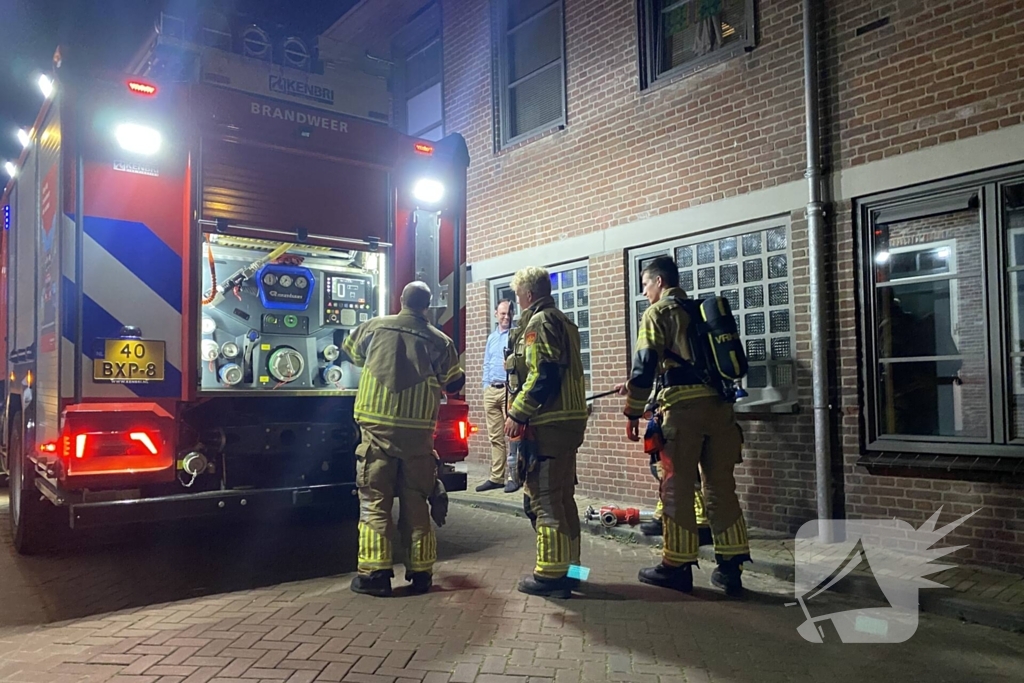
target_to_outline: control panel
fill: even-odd
[[[324,301],[323,316],[324,324],[329,325],[354,326],[368,320],[371,314],[370,296],[372,292],[372,281],[362,277],[349,275],[329,275],[324,279],[323,296]]]
[[[263,266],[257,274],[257,283],[260,299],[264,307],[271,310],[307,310],[315,284],[315,277],[309,268],[275,264]]]
[[[203,243],[200,328],[197,334],[201,390],[224,392],[300,391],[311,392],[357,388],[360,372],[341,351],[345,338],[358,325],[377,315],[383,294],[379,279],[384,257],[379,253],[284,244],[213,234]]]

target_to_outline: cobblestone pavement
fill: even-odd
[[[914,638],[901,645],[841,645],[836,637],[821,645],[806,643],[795,632],[803,613],[787,606],[790,587],[769,577],[748,575],[749,598],[731,601],[709,587],[707,571],[698,572],[696,593],[689,597],[636,583],[636,570],[656,560],[652,548],[584,536],[582,553],[592,573],[582,593],[567,601],[549,601],[517,593],[513,583],[530,569],[534,539],[524,519],[456,505],[439,536],[439,563],[434,591],[427,595],[376,599],[349,592],[353,524],[241,526],[195,524],[114,532],[85,538],[63,554],[29,558],[16,557],[6,536],[6,499],[0,501],[0,681],[23,683],[119,682],[124,683],[214,683],[267,681],[381,683],[503,683],[619,681],[639,683],[821,681],[1024,681],[1024,637],[925,615]],[[817,608],[822,613],[864,606],[835,595]]]

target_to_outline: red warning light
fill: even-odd
[[[415,151],[419,153],[424,154],[430,155],[434,152],[434,147],[429,144],[421,142],[417,142],[414,146]]]
[[[129,81],[127,84],[130,91],[137,94],[149,96],[155,95],[157,91],[157,87],[151,84],[139,81]]]

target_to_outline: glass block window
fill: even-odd
[[[587,391],[591,392],[591,361],[589,299],[589,277],[588,264],[584,262],[572,264],[548,267],[551,281],[552,295],[556,305],[579,329],[581,344],[581,351]],[[491,281],[492,301],[495,303],[503,298],[515,301],[515,296],[509,287],[511,276]],[[518,325],[520,313],[517,304],[512,325]],[[493,315],[490,319],[493,327]],[[493,311],[494,303],[489,308]]]
[[[720,233],[680,239],[630,254],[632,291],[631,344],[648,303],[642,294],[641,269],[656,256],[667,255],[675,259],[680,275],[680,285],[689,296],[700,298],[719,294],[727,299],[736,317],[750,364],[750,370],[744,384],[754,401],[759,399],[762,391],[771,388],[777,390],[785,400],[795,399],[795,352],[791,264],[791,239],[788,225],[762,225],[755,228],[728,228]]]

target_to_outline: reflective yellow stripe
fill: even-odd
[[[739,555],[749,554],[749,541],[745,521],[742,515],[737,521],[722,533],[714,534],[714,547],[716,555],[720,555],[725,559]]]
[[[694,504],[695,515],[698,526],[708,526],[708,520],[702,491],[695,489]]]
[[[440,402],[440,385],[436,379],[432,377],[399,393],[395,394],[377,380],[371,372],[365,371],[361,377],[355,404],[355,416],[366,422],[391,426],[425,429],[434,427]]]
[[[663,556],[663,563],[669,566],[679,566],[697,561],[699,546],[699,537],[687,531],[673,521],[669,516],[663,518],[663,537],[664,541]]]
[[[364,573],[391,568],[393,563],[392,556],[392,549],[390,540],[379,534],[369,525],[360,522],[358,526],[359,535],[358,572]]]
[[[410,552],[410,558],[409,567],[412,572],[431,571],[436,561],[437,556],[436,551],[436,535],[431,531],[414,540]]]
[[[345,340],[342,345],[344,351],[356,365],[362,365],[365,360],[357,350],[356,337],[354,334],[350,334]]]
[[[451,368],[447,374],[443,377],[442,383],[446,385],[450,383],[460,375],[463,374],[463,370],[460,365],[456,365]]]
[[[537,559],[534,574],[549,578],[558,578],[564,576],[568,571],[571,553],[570,538],[565,534],[559,533],[554,527],[537,526]]]
[[[540,425],[558,422],[574,421],[587,419],[587,414],[585,410],[577,410],[573,411],[563,410],[564,411],[546,412],[531,419],[530,425]]]

